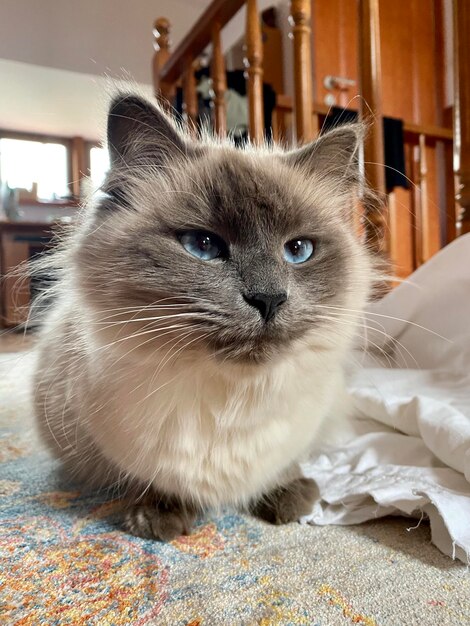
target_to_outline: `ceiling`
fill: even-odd
[[[0,58],[52,68],[97,75],[121,75],[127,71],[137,82],[151,83],[150,66],[153,49],[152,27],[155,19],[161,16],[167,17],[172,22],[172,39],[174,44],[178,43],[208,4],[208,0],[94,0],[0,0]]]

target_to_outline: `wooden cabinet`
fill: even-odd
[[[29,265],[33,259],[45,249],[52,239],[51,225],[42,223],[22,222],[0,222],[0,263],[1,281],[0,302],[1,324],[6,327],[17,326],[27,322],[31,300],[34,295],[35,285],[30,274]]]

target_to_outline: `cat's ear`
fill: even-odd
[[[316,140],[300,148],[288,153],[285,157],[290,165],[300,168],[308,173],[314,172],[330,176],[342,181],[359,180],[359,163],[358,154],[364,135],[364,127],[360,124],[350,124],[338,127],[322,135]]]
[[[168,116],[161,109],[147,101],[137,96],[126,95],[114,98],[109,108],[107,128],[107,140],[111,163],[111,167],[121,164],[127,165],[135,160],[148,161],[156,165],[179,155],[186,155],[188,151],[187,142]]]

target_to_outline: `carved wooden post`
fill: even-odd
[[[196,81],[194,71],[194,67],[192,63],[189,63],[183,77],[183,107],[185,114],[188,127],[191,132],[195,134],[197,130],[198,108],[198,103],[196,87]]]
[[[72,180],[70,184],[72,189],[72,195],[76,198],[81,198],[82,194],[82,188],[83,180],[87,173],[88,165],[86,155],[86,149],[84,139],[81,137],[77,136],[72,138],[71,143],[71,170]]]
[[[430,229],[428,204],[429,200],[427,177],[428,173],[426,147],[426,136],[421,132],[419,136],[418,153],[418,159],[419,189],[417,207],[418,214],[415,217],[416,231],[415,235],[416,243],[416,257],[417,267],[425,262],[431,256],[429,242]]]
[[[250,138],[255,142],[262,142],[264,134],[263,82],[263,52],[260,20],[257,8],[257,4],[256,0],[247,0],[246,13],[246,55],[245,62],[248,87],[249,123],[249,130]]]
[[[453,4],[454,26],[454,169],[457,181],[456,198],[460,207],[460,214],[457,220],[457,234],[464,234],[470,232],[470,41],[469,37],[470,29],[470,6],[467,0],[454,0]]]
[[[367,182],[385,201],[385,182],[383,132],[383,119],[381,93],[381,66],[380,43],[379,10],[378,0],[359,0],[359,30],[358,34],[359,48],[359,69],[361,97],[361,117],[368,125],[368,130],[364,145],[364,169]],[[389,243],[386,239],[386,219],[385,208],[377,207],[366,207],[365,224],[366,240],[375,250],[384,250],[389,248]]]
[[[155,97],[160,101],[171,101],[175,94],[174,86],[160,80],[160,74],[161,70],[167,61],[170,55],[170,34],[171,26],[169,20],[161,16],[155,21],[153,31],[155,39],[154,46],[155,50],[153,58],[152,68],[154,91]],[[168,102],[163,103],[168,105]]]
[[[227,130],[226,125],[226,105],[225,101],[226,81],[226,74],[224,58],[222,50],[221,35],[221,24],[215,21],[212,25],[212,39],[213,55],[211,69],[212,86],[214,94],[213,102],[214,110],[214,127],[217,134],[224,136]]]
[[[294,82],[295,90],[294,109],[297,141],[300,143],[310,141],[313,137],[312,109],[313,101],[311,46],[311,0],[291,0],[290,7],[290,21],[293,26],[292,30],[294,53]]]

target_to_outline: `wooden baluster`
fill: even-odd
[[[309,142],[314,137],[312,115],[313,97],[312,74],[311,47],[311,0],[291,0],[290,7],[290,21],[293,27],[292,31],[294,52],[294,85],[295,89],[294,108],[297,143]]]
[[[245,63],[248,88],[249,124],[249,132],[251,140],[257,143],[262,142],[264,135],[263,80],[263,51],[260,20],[257,8],[257,4],[256,0],[247,0],[246,13],[246,54]]]
[[[432,242],[430,241],[431,229],[429,209],[428,174],[426,147],[426,137],[422,132],[419,136],[419,197],[420,227],[417,236],[420,238],[421,256],[418,263],[422,264],[432,256]]]
[[[470,40],[469,36],[470,30],[470,6],[467,0],[454,0],[453,5],[454,27],[454,168],[457,180],[456,191],[456,198],[460,207],[459,216],[457,220],[457,230],[458,234],[470,233]]]
[[[221,24],[215,21],[212,26],[212,38],[213,56],[211,66],[212,87],[214,94],[213,100],[214,114],[214,128],[216,133],[222,136],[226,134],[227,130],[226,123],[226,111],[225,94],[227,86],[226,83],[226,74],[224,56],[223,57],[221,38]]]
[[[195,71],[193,63],[188,63],[188,66],[183,77],[183,108],[188,128],[193,135],[197,134],[198,107],[198,103],[196,87],[196,81],[194,71]]]
[[[361,99],[361,117],[369,126],[367,135],[364,144],[364,170],[367,183],[385,200],[385,186],[382,103],[381,98],[381,69],[379,11],[378,0],[359,0],[359,30],[358,34],[359,48],[359,68]],[[386,236],[386,212],[385,207],[366,207],[366,240],[374,250],[380,251],[389,249],[389,242]]]
[[[78,199],[82,197],[83,187],[83,181],[88,172],[88,167],[85,142],[82,137],[77,136],[72,138],[71,143],[71,172],[72,180],[70,184],[74,198]]]
[[[156,98],[165,106],[174,98],[176,91],[174,85],[172,85],[160,80],[160,72],[170,56],[170,34],[171,26],[169,20],[161,16],[155,21],[153,31],[155,39],[154,46],[155,50],[153,58],[152,69],[154,92]]]

